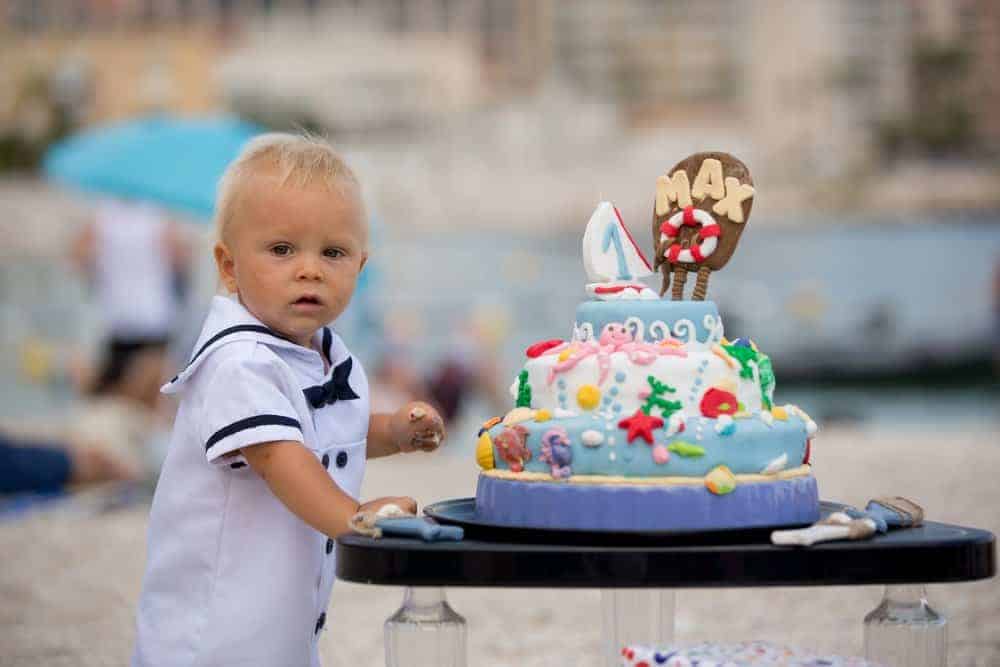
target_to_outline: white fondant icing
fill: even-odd
[[[588,447],[597,447],[604,443],[604,436],[601,432],[594,430],[586,430],[581,435],[581,439],[583,444]]]
[[[699,401],[704,392],[711,387],[725,383],[735,383],[737,399],[751,412],[760,411],[762,406],[759,383],[739,377],[739,368],[732,368],[704,346],[687,345],[688,357],[660,356],[645,366],[631,362],[625,352],[615,352],[608,355],[609,367],[604,384],[600,385],[602,392],[614,386],[620,390],[614,400],[621,408],[615,419],[632,414],[646,402],[639,396],[640,392],[649,390],[647,379],[650,375],[674,388],[676,392],[665,394],[664,399],[682,402],[681,412],[687,416],[700,416]],[[549,384],[549,374],[554,365],[558,363],[557,355],[544,355],[527,361],[524,367],[528,372],[528,381],[532,388],[532,408],[547,408],[558,416],[560,393],[573,397],[582,385],[598,385],[600,370],[596,354],[583,359],[571,369],[555,374],[553,381]],[[616,377],[620,371],[625,377],[624,382],[617,382]],[[560,380],[565,384],[565,388],[559,388]]]
[[[783,453],[782,455],[769,462],[766,467],[761,470],[761,474],[772,474],[781,471],[787,466],[788,458],[787,454]]]

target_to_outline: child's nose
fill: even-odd
[[[323,277],[319,262],[310,258],[304,258],[299,264],[297,274],[298,279],[310,280],[317,280]]]

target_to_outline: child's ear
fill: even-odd
[[[214,248],[214,255],[220,280],[226,288],[229,293],[235,293],[237,289],[235,274],[235,264],[232,255],[230,251],[224,242],[218,241]]]

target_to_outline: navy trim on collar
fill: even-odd
[[[248,332],[254,332],[272,336],[284,340],[288,342],[295,343],[293,340],[263,325],[239,325],[227,328],[219,332],[206,341],[193,356],[184,369],[170,380],[170,383],[176,382],[179,377],[187,368],[191,366],[206,349],[219,340],[226,336],[237,333]]]
[[[299,421],[289,417],[279,415],[263,414],[237,421],[215,432],[208,440],[206,444],[206,450],[210,449],[213,445],[223,439],[241,431],[262,426],[272,425],[287,426],[297,428],[301,430],[301,425]]]
[[[331,356],[330,357],[332,342],[332,333],[328,327],[324,327],[323,331],[322,346],[324,355],[328,364],[332,366],[333,362]]]

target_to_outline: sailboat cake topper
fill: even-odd
[[[669,172],[657,179],[652,228],[655,247],[654,264],[663,274],[661,296],[666,294],[673,274],[672,301],[683,300],[687,271],[697,271],[693,300],[705,300],[710,273],[723,268],[733,254],[750,214],[754,195],[753,181],[746,166],[731,154],[720,152],[704,152],[691,155],[680,162]]]
[[[634,299],[658,299],[659,295],[637,279],[653,275],[654,271],[624,224],[620,212],[609,202],[600,202],[587,224],[583,239],[583,260],[589,282],[586,287],[588,293],[601,300]]]

